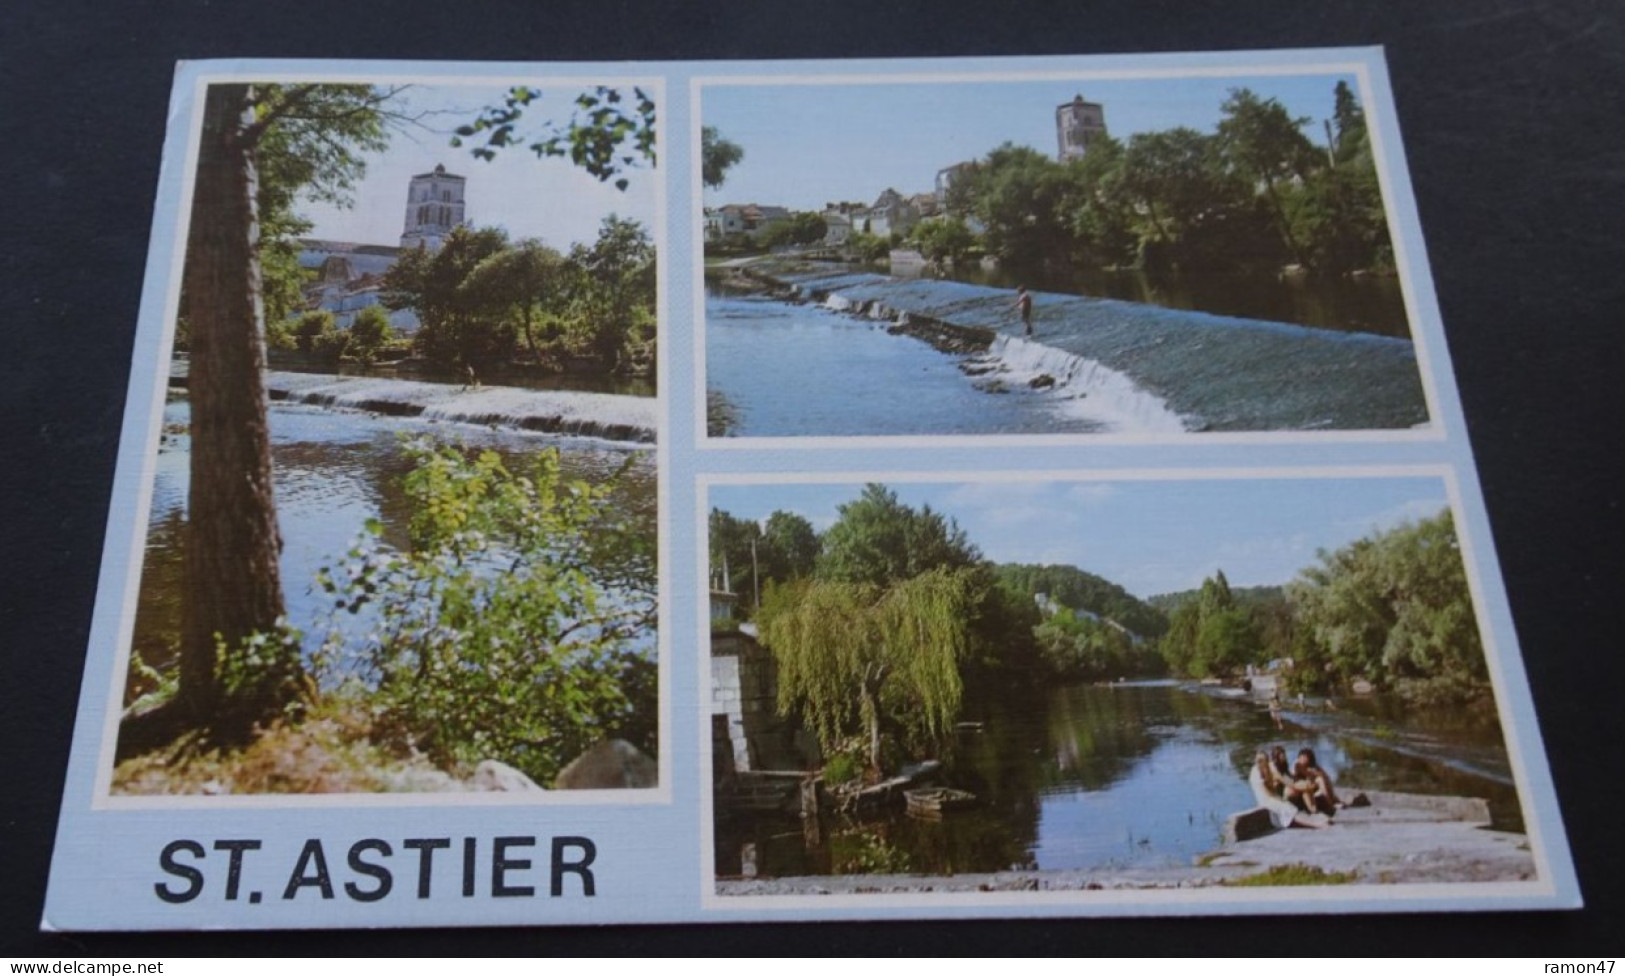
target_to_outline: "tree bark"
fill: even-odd
[[[256,199],[255,144],[259,130],[250,128],[251,93],[247,85],[212,85],[207,91],[187,250],[185,281],[190,332],[191,473],[186,550],[186,588],[178,704],[195,721],[230,739],[243,736],[254,719],[279,708],[287,701],[224,702],[216,659],[217,640],[234,650],[249,634],[272,631],[285,609],[278,564],[282,544],[275,511],[264,377],[265,355],[257,248],[259,232]]]

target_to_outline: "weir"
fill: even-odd
[[[1314,328],[1076,295],[1034,292],[1033,336],[1026,339],[1009,290],[951,281],[900,278],[849,269],[811,269],[803,267],[750,272],[789,289],[794,296],[846,312],[899,323],[899,331],[920,335],[922,326],[962,330],[963,345],[986,345],[990,368],[1008,372],[1012,383],[1051,377],[1058,397],[1071,397],[1112,428],[1140,431],[1248,431],[1330,429],[1403,429],[1427,424],[1429,419],[1413,343],[1399,338]]]
[[[641,443],[655,443],[657,429],[657,402],[654,398],[576,391],[548,391],[496,386],[476,387],[388,378],[272,371],[264,374],[269,396],[273,400],[451,422],[498,426],[542,432]],[[172,383],[183,382],[182,374],[172,374]]]

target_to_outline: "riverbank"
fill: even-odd
[[[1125,890],[1177,889],[1257,885],[1461,883],[1512,882],[1534,880],[1537,871],[1525,834],[1486,830],[1487,815],[1463,814],[1445,798],[1372,793],[1372,806],[1345,809],[1329,829],[1281,829],[1253,839],[1231,841],[1183,866],[971,873],[946,876],[908,875],[856,875],[717,880],[716,891],[721,896],[885,894],[892,893]]]
[[[655,443],[658,429],[658,402],[655,398],[578,391],[536,390],[498,386],[468,386],[389,378],[339,376],[271,370],[264,375],[270,400],[406,417],[491,426],[636,443]],[[186,386],[185,370],[172,371],[170,384],[179,387]]]

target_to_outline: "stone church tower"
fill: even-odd
[[[430,251],[437,251],[453,228],[465,223],[465,177],[446,172],[443,165],[437,164],[433,172],[412,177],[409,186],[404,229],[400,242],[401,249],[425,247]]]
[[[1085,101],[1080,93],[1073,101],[1058,106],[1056,110],[1056,126],[1058,142],[1058,161],[1063,162],[1083,158],[1094,141],[1105,136],[1107,132],[1102,105]]]

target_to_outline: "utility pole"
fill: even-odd
[[[757,553],[757,539],[752,536],[751,543],[752,571],[753,594],[755,609],[760,610],[760,592],[759,575]]]

